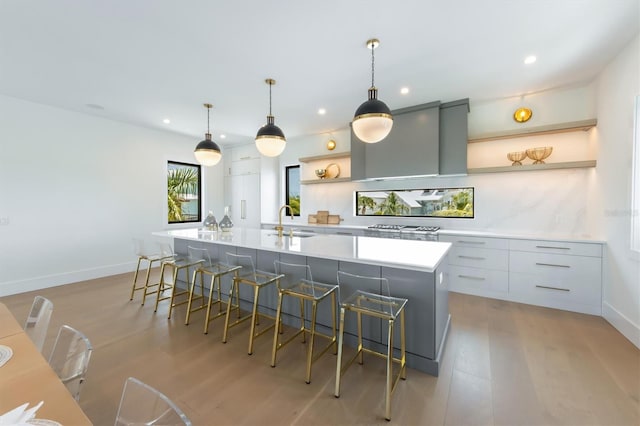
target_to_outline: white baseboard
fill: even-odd
[[[123,264],[108,265],[94,268],[75,271],[60,274],[56,274],[22,280],[9,281],[0,283],[0,297],[52,287],[93,279],[129,272],[135,270],[136,262],[121,263]]]
[[[603,302],[603,309],[602,316],[615,328],[636,346],[640,349],[640,326],[636,324],[609,304],[607,302]]]

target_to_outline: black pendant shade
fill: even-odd
[[[207,108],[207,133],[205,133],[205,139],[198,143],[194,151],[194,155],[199,163],[205,166],[212,166],[218,163],[222,156],[220,147],[214,142],[213,142],[209,127],[209,111],[213,105],[210,104],[204,104],[205,108]]]

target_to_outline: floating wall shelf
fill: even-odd
[[[328,178],[322,179],[306,180],[302,180],[301,179],[300,184],[306,185],[304,184],[311,184],[332,183],[347,182],[351,181],[351,177],[340,177],[336,178]]]
[[[306,163],[314,161],[324,160],[328,160],[342,158],[346,158],[350,157],[351,153],[349,152],[341,152],[339,153],[335,153],[323,155],[314,156],[306,157],[302,157],[297,160],[302,163]]]
[[[587,168],[596,166],[596,160],[589,160],[587,161],[564,162],[558,163],[532,164],[527,165],[515,166],[483,167],[484,168],[472,168],[468,169],[468,174],[494,173],[505,172],[513,172],[526,171],[543,170],[577,168]]]
[[[547,134],[553,134],[577,131],[585,131],[589,130],[597,125],[597,119],[590,119],[588,120],[576,121],[543,126],[526,128],[514,130],[495,132],[482,135],[469,139],[468,142],[471,143],[483,142],[496,140]]]

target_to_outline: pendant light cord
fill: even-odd
[[[272,113],[272,95],[271,91],[272,87],[272,83],[270,81],[269,84],[269,114],[271,117]]]
[[[210,107],[207,107],[207,133],[210,134]]]
[[[372,79],[371,88],[375,87],[374,82],[374,56],[375,44],[372,44],[371,48],[372,56],[372,63],[371,67]]]

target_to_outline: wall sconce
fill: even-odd
[[[520,107],[515,111],[513,115],[513,119],[517,122],[522,123],[527,122],[532,116],[532,110],[528,108],[524,107]]]
[[[336,141],[332,139],[331,139],[327,142],[326,147],[329,151],[330,149],[330,151],[335,149],[336,147]]]

